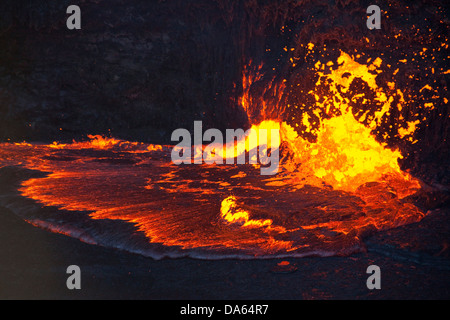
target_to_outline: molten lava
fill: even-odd
[[[393,97],[388,98],[384,92],[377,85],[375,79],[382,61],[378,57],[370,66],[362,65],[356,62],[347,54],[343,52],[337,60],[338,68],[329,70],[333,64],[332,60],[325,64],[318,62],[314,66],[319,77],[315,88],[326,84],[328,95],[324,96],[312,91],[308,93],[315,97],[315,104],[302,113],[302,118],[295,125],[302,127],[301,133],[309,132],[316,136],[316,142],[311,142],[297,133],[294,128],[284,121],[279,124],[282,139],[294,156],[293,164],[301,164],[298,180],[303,180],[307,184],[320,185],[323,181],[335,189],[353,192],[364,183],[389,179],[399,179],[403,181],[406,188],[412,190],[405,192],[403,196],[413,193],[420,187],[419,182],[400,169],[398,162],[403,156],[398,149],[392,150],[384,143],[377,142],[373,132],[381,122],[383,117],[389,113],[392,107]],[[375,99],[381,107],[371,113],[368,109],[357,118],[348,98],[344,95],[349,91],[350,86],[355,78],[364,81],[375,94]],[[417,122],[409,123],[408,129],[399,128],[399,134],[403,137],[413,135]],[[245,91],[243,101],[251,101]],[[314,124],[310,121],[314,115]],[[247,82],[253,82],[244,77]],[[352,98],[357,99],[355,94]]]
[[[206,258],[296,256],[347,254],[362,250],[361,239],[366,232],[391,228],[420,220],[425,215],[405,198],[420,189],[419,181],[400,169],[398,161],[402,156],[401,152],[376,139],[375,133],[393,108],[401,108],[403,93],[392,84],[389,95],[376,82],[382,60],[378,58],[368,65],[358,63],[349,55],[343,52],[336,62],[316,62],[313,69],[318,78],[314,89],[309,92],[316,102],[300,111],[297,119],[283,119],[285,107],[281,101],[287,82],[278,83],[273,79],[268,87],[273,93],[253,96],[250,89],[253,83],[262,79],[261,65],[254,69],[249,66],[244,70],[242,106],[248,113],[254,133],[261,129],[278,129],[281,141],[267,141],[266,148],[279,149],[282,157],[281,170],[274,176],[262,176],[251,164],[230,164],[174,165],[170,160],[171,146],[150,145],[94,136],[89,141],[66,144],[4,144],[0,146],[0,166],[20,166],[49,173],[46,177],[28,179],[22,183],[21,194],[46,206],[57,206],[58,211],[41,215],[34,209],[21,209],[20,214],[31,223],[93,242],[159,257],[188,255]],[[254,147],[255,137],[250,135],[224,144],[222,158],[236,158]],[[355,81],[363,82],[374,98],[376,107],[365,108],[365,92],[355,92],[352,86]],[[133,232],[120,233],[102,225],[113,220],[126,221],[134,226]],[[399,127],[396,136],[407,139],[412,138],[418,122],[410,122],[407,127]],[[69,212],[88,211],[89,220],[76,220]],[[145,236],[146,241],[137,240],[136,231]],[[278,117],[270,117],[274,110],[278,110]],[[203,150],[205,146],[194,146],[194,150]]]

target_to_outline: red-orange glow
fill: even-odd
[[[288,145],[295,157],[293,161],[301,164],[297,180],[305,183],[319,186],[324,182],[336,189],[354,192],[357,188],[365,183],[373,181],[384,181],[388,179],[399,179],[403,181],[409,195],[421,187],[417,181],[399,169],[398,160],[403,157],[399,150],[392,150],[382,143],[378,142],[372,132],[381,122],[381,120],[392,108],[393,97],[389,97],[378,87],[375,78],[383,61],[378,57],[368,66],[357,63],[347,54],[343,52],[337,61],[338,68],[327,68],[333,66],[332,62],[322,63],[318,61],[314,66],[319,77],[316,86],[326,83],[331,96],[321,96],[314,92],[309,92],[315,97],[316,103],[311,107],[309,112],[304,112],[300,123],[303,128],[302,132],[313,133],[317,138],[316,142],[310,142],[295,132],[293,128],[285,122],[277,124],[281,131],[282,142]],[[354,114],[347,98],[342,95],[349,90],[350,85],[355,78],[363,80],[375,94],[381,108],[371,114],[367,111],[358,118]],[[415,129],[420,120],[407,122],[408,128],[398,128],[398,135],[402,138],[406,136],[412,141]],[[318,118],[320,122],[311,123],[310,114]],[[398,89],[399,101],[404,101],[401,93]],[[252,100],[246,97],[243,101]],[[293,165],[289,163],[286,168]]]
[[[102,221],[119,220],[133,224],[136,231],[146,236],[146,244],[125,245],[113,235],[107,241],[102,238],[105,229],[91,231],[70,227],[71,220],[62,211],[59,216],[48,220],[31,215],[27,220],[34,224],[96,243],[149,251],[151,256],[182,256],[187,251],[194,256],[241,257],[294,256],[346,254],[361,250],[361,235],[370,230],[384,230],[423,219],[424,213],[404,199],[421,188],[419,181],[401,170],[398,162],[403,156],[401,152],[376,139],[374,133],[381,125],[386,116],[396,108],[401,112],[404,101],[403,92],[391,81],[384,90],[376,81],[384,61],[380,58],[368,59],[367,65],[358,62],[344,51],[337,61],[316,61],[313,71],[318,75],[315,87],[309,94],[314,102],[302,111],[298,119],[282,119],[286,107],[282,101],[286,81],[277,82],[273,79],[255,97],[251,90],[252,85],[263,79],[263,65],[245,67],[243,75],[243,94],[240,100],[242,108],[247,111],[254,133],[237,141],[224,144],[220,155],[223,159],[232,158],[261,145],[257,138],[260,129],[279,130],[280,141],[267,141],[271,148],[280,148],[281,170],[274,176],[263,176],[250,164],[228,164],[174,165],[170,159],[171,146],[152,145],[90,135],[88,141],[59,144],[40,145],[24,143],[0,145],[0,166],[20,165],[26,168],[49,172],[47,177],[28,179],[22,183],[21,194],[42,204],[70,211],[87,211],[91,220],[101,225]],[[352,93],[350,87],[355,78],[363,81],[376,99],[378,108],[356,110],[357,102],[365,103],[364,93]],[[413,143],[420,120],[403,119],[393,131],[396,138]],[[193,146],[197,156],[206,146]],[[316,50],[314,44],[308,44],[309,51]]]

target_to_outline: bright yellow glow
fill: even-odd
[[[264,220],[254,220],[249,218],[249,213],[246,211],[238,208],[236,204],[236,199],[234,196],[230,196],[222,201],[221,206],[221,215],[223,219],[230,223],[237,223],[245,227],[256,227],[269,226],[272,224],[272,220],[268,219]]]
[[[348,54],[342,51],[340,56],[337,60],[337,67],[331,62],[323,63],[319,60],[314,66],[319,77],[315,87],[326,86],[332,96],[325,96],[313,91],[308,92],[315,97],[315,104],[311,106],[309,112],[303,112],[296,126],[302,125],[302,133],[309,133],[316,136],[316,142],[310,142],[296,133],[293,127],[284,122],[275,123],[267,121],[260,125],[276,127],[280,129],[281,138],[288,146],[294,156],[294,162],[301,165],[297,179],[305,184],[321,186],[323,182],[338,190],[354,191],[362,184],[373,181],[381,181],[387,176],[393,176],[404,180],[408,185],[413,184],[417,189],[420,185],[400,169],[398,162],[402,157],[400,150],[391,150],[384,143],[378,142],[373,134],[373,130],[380,125],[384,116],[389,115],[395,97],[389,96],[377,85],[376,80],[382,60],[376,57],[371,64],[365,65],[358,63]],[[369,88],[375,95],[375,100],[380,107],[376,110],[369,111],[356,115],[351,106],[350,101],[347,97],[351,83],[357,78],[365,82]],[[414,132],[419,121],[407,122],[408,128],[398,128],[398,136],[402,138],[407,135],[412,139]],[[398,97],[396,107],[401,111],[401,104],[405,102],[402,93],[398,88],[394,94]],[[356,98],[363,98],[363,94],[355,95],[351,99],[354,103]],[[296,168],[299,166],[283,163],[286,168]],[[249,96],[242,100],[251,101]],[[392,91],[395,87],[392,83],[390,87]]]

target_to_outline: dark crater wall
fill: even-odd
[[[283,98],[286,103],[309,104],[304,93],[311,88],[314,79],[307,69],[321,57],[325,61],[336,58],[341,50],[350,53],[364,53],[364,57],[382,57],[384,63],[392,66],[380,76],[380,87],[393,80],[404,93],[407,102],[402,111],[406,122],[424,114],[424,104],[432,102],[436,108],[421,124],[417,132],[418,141],[415,145],[395,139],[388,140],[389,145],[400,147],[406,156],[401,165],[421,176],[444,185],[449,185],[449,140],[448,84],[450,75],[439,71],[448,69],[448,45],[449,9],[447,1],[378,1],[382,14],[382,30],[371,31],[366,28],[366,9],[372,2],[347,0],[325,1],[248,0],[244,1],[220,0],[178,0],[156,1],[120,0],[48,1],[2,0],[0,6],[0,138],[4,141],[45,141],[82,139],[88,134],[103,134],[125,139],[169,144],[172,131],[177,128],[193,128],[193,120],[203,120],[204,128],[211,127],[222,129],[249,126],[246,114],[238,105],[238,98],[242,93],[242,71],[245,64],[263,62],[264,78],[253,86],[253,94],[258,95],[270,80],[281,81],[287,79],[287,89]],[[79,5],[82,13],[82,30],[66,29],[66,7],[71,4]],[[313,43],[318,48],[326,45],[327,51],[305,59],[307,43]],[[393,114],[377,135],[383,141],[383,132],[390,131],[389,122],[395,122],[398,115]],[[288,120],[298,111],[286,109],[281,116],[274,110],[272,116]],[[424,47],[434,54],[421,57],[413,55]],[[295,57],[298,64],[293,68],[289,60]],[[421,90],[428,83],[435,91]],[[283,48],[296,48],[292,52]],[[406,58],[408,63],[399,62]]]

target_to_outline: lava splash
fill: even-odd
[[[362,240],[368,234],[422,220],[424,214],[407,199],[421,188],[419,181],[401,170],[398,164],[401,153],[376,140],[373,133],[382,120],[401,99],[401,91],[395,91],[396,97],[390,96],[377,86],[375,79],[380,59],[368,66],[356,63],[349,55],[342,53],[334,70],[331,64],[318,62],[314,65],[318,76],[315,91],[308,92],[315,98],[315,103],[302,113],[295,126],[282,119],[263,116],[263,121],[256,122],[252,116],[257,108],[265,116],[271,108],[285,109],[280,104],[263,103],[245,90],[239,102],[248,113],[254,129],[267,127],[279,129],[281,140],[277,146],[284,157],[279,172],[272,176],[262,176],[253,164],[227,164],[175,165],[171,160],[172,146],[155,145],[94,136],[89,141],[58,144],[4,143],[0,145],[0,167],[16,166],[47,173],[44,177],[30,178],[23,181],[19,190],[22,197],[32,199],[38,204],[55,210],[38,210],[34,207],[27,207],[18,200],[2,198],[1,203],[16,212],[30,223],[79,238],[87,242],[124,249],[156,258],[189,256],[199,258],[252,258],[345,255],[363,250]],[[365,82],[378,103],[378,107],[361,112],[353,109],[352,99],[359,100],[357,95],[347,96],[354,79]],[[411,124],[397,133],[403,137],[412,137],[415,126]],[[237,150],[237,145],[247,143],[244,136],[241,141],[227,143],[224,150]],[[244,73],[244,90],[252,83],[252,76]],[[282,96],[285,86],[275,85],[278,97]]]

